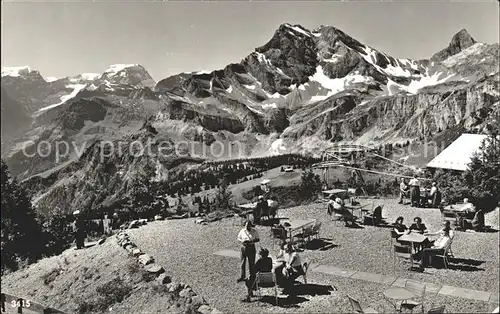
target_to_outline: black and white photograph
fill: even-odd
[[[284,313],[499,313],[500,113],[500,2],[496,0],[121,0],[1,0],[1,313],[79,314],[88,313],[152,314],[159,313],[213,314]]]

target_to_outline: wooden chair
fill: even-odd
[[[348,295],[347,296],[347,297],[349,300],[352,308],[355,313],[378,313],[376,310],[368,307],[369,308],[362,308],[359,302],[355,299]]]
[[[408,260],[411,264],[411,268],[413,268],[413,263],[412,250],[411,246],[398,244],[394,244],[393,247],[393,270],[395,274],[395,269],[396,259],[403,260],[403,262],[408,262]]]
[[[364,220],[363,224],[367,225],[368,224],[372,224],[370,225],[376,226],[380,224],[382,220],[382,212],[384,205],[378,205],[372,209],[372,213],[365,214],[363,220]]]
[[[262,296],[261,292],[261,288],[274,288],[274,290],[276,305],[278,305],[278,293],[276,279],[274,272],[260,272],[256,274],[256,278],[254,284],[256,286],[259,298],[263,297]]]
[[[406,280],[405,283],[405,289],[414,293],[416,297],[414,299],[408,300],[404,300],[401,304],[401,309],[405,309],[410,310],[413,314],[413,310],[417,307],[421,306],[422,313],[424,313],[424,301],[426,285],[416,282],[408,280]]]
[[[440,314],[445,313],[445,306],[441,306],[439,307],[433,308],[428,310],[427,314]]]

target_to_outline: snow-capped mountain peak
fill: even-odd
[[[124,84],[138,86],[143,86],[153,88],[156,83],[144,67],[138,64],[113,64],[107,68],[99,78],[100,80],[104,80],[108,81],[113,84]]]
[[[1,75],[2,77],[6,76],[17,77],[25,75],[27,75],[31,72],[31,68],[28,66],[22,66],[18,67],[2,67],[1,70]]]
[[[110,65],[104,72],[104,74],[113,75],[115,75],[122,71],[128,68],[135,67],[140,67],[140,65],[138,64],[112,64],[114,65]]]

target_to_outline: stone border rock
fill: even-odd
[[[181,282],[180,283],[172,282],[171,277],[167,275],[164,268],[156,263],[153,257],[142,252],[130,239],[127,233],[120,231],[116,236],[117,243],[128,252],[130,256],[135,257],[139,263],[143,266],[145,271],[156,276],[156,283],[160,285],[165,285],[165,288],[171,293],[178,294],[178,298],[183,298],[186,306],[189,306],[194,309],[196,313],[205,314],[221,314],[222,312],[208,305],[204,298],[196,294],[189,285],[187,285]]]

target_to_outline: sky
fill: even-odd
[[[499,6],[497,1],[442,2],[438,1],[345,1],[249,1],[121,2],[111,1],[101,2],[66,0],[62,2],[26,2],[5,2],[1,4],[2,22],[2,66],[21,66],[28,65],[46,77],[61,77],[87,73],[101,73],[111,64],[124,63],[142,64],[156,81],[181,72],[220,69],[231,63],[240,61],[255,49],[269,41],[281,23],[299,24],[309,29],[313,29],[321,25],[335,26],[363,43],[395,57],[418,59],[423,59],[446,47],[455,33],[464,28],[479,42],[494,43],[499,41]]]

